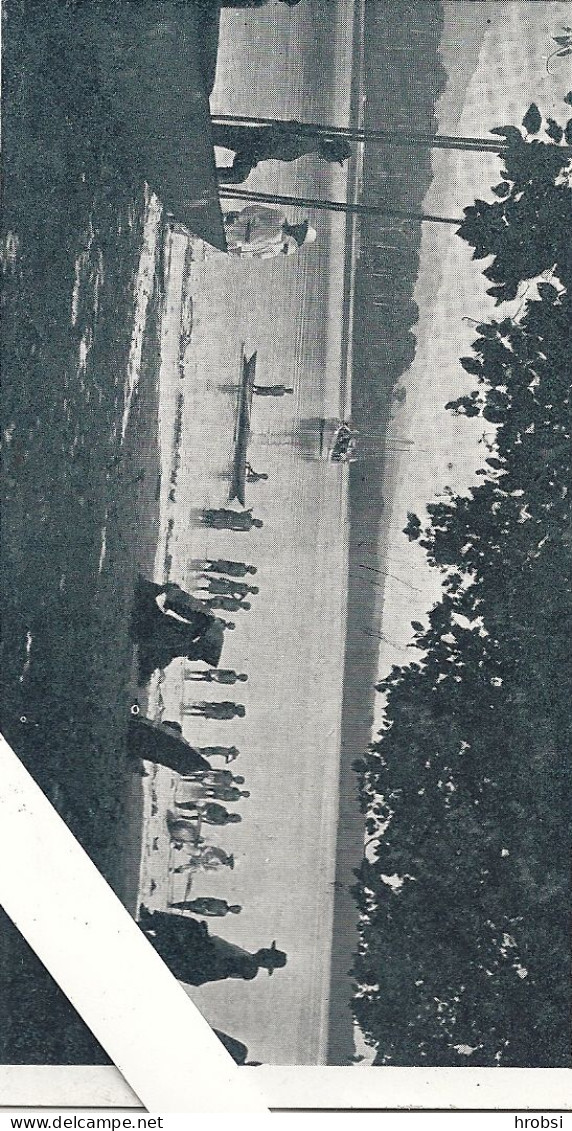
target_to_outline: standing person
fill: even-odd
[[[205,718],[219,720],[230,720],[236,717],[244,717],[246,713],[246,709],[243,705],[228,701],[212,702],[202,701],[198,703],[191,704],[183,709],[184,714],[188,715],[201,716]]]
[[[236,154],[231,166],[217,167],[218,181],[223,184],[241,184],[260,163],[271,160],[291,163],[302,157],[315,154],[327,162],[343,164],[351,155],[352,151],[346,139],[336,135],[313,134],[296,120],[278,121],[264,125],[252,123],[242,124],[212,122],[213,144],[231,150]]]
[[[239,595],[245,597],[250,594],[257,595],[259,592],[259,586],[252,586],[247,583],[231,578],[212,577],[207,579],[207,586],[202,587],[202,591],[206,591],[214,595],[224,595],[235,596]]]
[[[244,682],[248,681],[248,675],[244,673],[237,673],[233,670],[229,669],[211,669],[207,670],[190,672],[185,672],[184,679],[191,681],[213,682],[225,685],[233,685],[238,682]]]
[[[235,746],[229,746],[216,745],[212,746],[198,747],[199,752],[204,758],[208,759],[219,756],[223,758],[226,764],[235,760],[240,755],[240,750]]]
[[[202,521],[204,525],[209,526],[215,529],[225,529],[239,532],[242,531],[248,531],[254,527],[261,528],[264,523],[259,519],[252,516],[252,508],[241,512],[226,508],[208,508],[202,511]]]
[[[142,906],[139,916],[139,925],[153,944],[176,978],[185,983],[195,985],[232,978],[251,980],[256,977],[260,969],[266,969],[270,975],[278,968],[285,967],[287,960],[287,954],[277,949],[275,940],[271,945],[251,953],[215,935],[210,935],[207,925],[179,915],[156,911],[152,913]]]
[[[219,785],[204,787],[203,798],[212,798],[220,801],[231,802],[237,802],[244,798],[250,798],[250,791],[246,790],[241,790],[233,786]]]
[[[201,771],[183,776],[181,782],[197,782],[206,786],[217,785],[243,785],[246,779],[241,775],[234,775],[230,770],[216,769],[211,769],[208,771]]]
[[[250,595],[258,595],[260,591],[259,586],[253,585],[236,580],[229,579],[227,592],[231,592],[236,597],[244,598]],[[212,579],[209,588],[211,592],[216,594],[218,589],[217,582],[224,581],[224,579]]]
[[[191,900],[186,900],[170,903],[170,907],[178,910],[190,912],[197,915],[215,916],[220,917],[229,914],[236,914],[240,913],[242,909],[241,905],[235,904],[229,904],[226,900],[213,897],[198,897]]]
[[[239,582],[235,579],[227,577],[210,576],[204,575],[201,581],[204,583],[198,586],[202,594],[206,593],[209,594],[222,595],[226,594],[230,595],[234,594],[236,584],[245,584]],[[201,600],[206,599],[201,595]]]
[[[271,208],[258,204],[247,206],[240,211],[229,211],[224,214],[225,233],[227,241],[228,253],[232,256],[239,258],[269,259],[284,255],[289,256],[296,253],[303,247],[314,243],[317,237],[316,230],[310,226],[307,220],[297,224],[290,224],[282,211],[276,208]]]
[[[257,572],[257,567],[241,562],[223,559],[206,559],[204,563],[204,571],[225,574],[232,577],[243,577],[249,574],[255,575]]]
[[[212,845],[205,845],[199,851],[200,861],[200,867],[209,870],[216,870],[220,867],[228,867],[233,871],[235,863],[234,855],[226,853],[223,849]]]
[[[224,806],[216,802],[208,802],[204,803],[194,801],[190,802],[177,802],[177,808],[190,813],[195,812],[201,823],[219,826],[241,822],[242,818],[240,814],[236,813],[229,813]],[[181,822],[185,819],[181,817]]]
[[[192,822],[181,817],[175,815],[169,811],[166,816],[166,821],[171,842],[176,846],[180,848],[184,845],[189,845],[194,847],[198,847],[205,840],[199,836],[200,832],[200,822]]]
[[[235,612],[240,610],[249,611],[251,607],[251,603],[240,598],[225,596],[215,596],[211,598],[205,599],[204,603],[209,609],[216,610],[223,610]]]
[[[189,856],[186,862],[171,869],[175,874],[202,869],[209,871],[215,871],[222,867],[227,867],[233,870],[235,864],[234,855],[226,853],[223,849],[210,845],[200,844],[202,845],[190,848]]]
[[[242,597],[243,598],[252,595],[257,596],[260,591],[259,586],[253,586],[247,583],[238,581],[231,581],[231,585],[234,596]],[[211,585],[211,591],[213,591]]]
[[[252,388],[254,393],[261,396],[281,397],[288,394],[291,395],[295,392],[292,387],[287,387],[283,384],[269,386],[253,385]]]

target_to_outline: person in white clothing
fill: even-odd
[[[238,212],[230,211],[224,214],[225,232],[229,254],[241,258],[269,259],[282,255],[292,255],[299,251],[301,247],[314,243],[317,237],[315,229],[310,226],[307,220],[296,224],[290,224],[281,210],[255,204],[247,206]]]

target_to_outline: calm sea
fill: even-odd
[[[222,556],[251,562],[258,570],[251,611],[236,613],[237,631],[228,635],[222,663],[250,677],[238,690],[185,682],[174,664],[161,689],[169,718],[192,698],[235,698],[247,707],[244,721],[220,723],[184,719],[185,735],[196,744],[238,744],[242,753],[235,765],[251,795],[239,805],[243,823],[214,832],[209,838],[235,854],[236,869],[196,879],[192,894],[221,896],[242,905],[241,915],[216,923],[216,932],[252,950],[275,940],[288,954],[288,967],[271,978],[262,974],[253,982],[205,986],[192,994],[210,1022],[247,1042],[251,1057],[274,1063],[321,1063],[326,1059],[344,659],[348,538],[348,468],[317,457],[316,419],[345,417],[348,392],[342,379],[342,327],[344,308],[346,237],[344,220],[321,214],[315,221],[319,235],[317,245],[288,262],[191,264],[187,283],[183,277],[184,247],[175,236],[171,256],[172,270],[166,296],[161,373],[161,429],[165,484],[170,478],[173,430],[178,394],[183,396],[183,425],[174,502],[164,498],[162,530],[169,528],[170,577],[193,589],[193,559]],[[219,112],[347,123],[350,104],[353,5],[329,5],[329,19],[305,4],[295,14],[273,5],[263,15],[229,13],[224,23],[214,103]],[[257,382],[293,387],[293,396],[254,399],[249,460],[269,481],[248,487],[247,503],[265,526],[248,534],[211,533],[197,523],[199,508],[227,504],[241,351],[257,353]],[[306,159],[291,167],[269,166],[251,185],[295,194],[343,197],[347,171],[333,172],[318,160]],[[177,349],[181,298],[185,290],[190,342],[182,360]],[[152,820],[147,841],[158,835],[161,854],[169,853],[163,830]],[[159,881],[150,903],[161,905],[166,891]],[[268,60],[273,59],[273,82],[268,86]],[[156,569],[164,568],[161,550]]]

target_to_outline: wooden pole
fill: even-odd
[[[479,152],[489,152],[501,155],[509,147],[505,138],[486,138],[455,136],[416,131],[401,131],[352,127],[329,126],[315,123],[296,123],[296,132],[318,137],[326,137],[339,136],[351,141],[383,144],[408,147],[422,147]],[[271,118],[224,115],[212,115],[213,124],[240,125],[258,127],[278,125],[291,125],[289,122]],[[558,150],[568,155],[572,155],[572,146],[557,145]]]
[[[453,225],[459,227],[463,219],[449,218],[427,213],[410,212],[381,205],[371,205],[348,203],[340,201],[320,200],[309,197],[301,197],[252,191],[244,189],[221,185],[219,191],[220,198],[272,204],[279,204],[323,210],[361,216],[385,216],[418,223],[425,222]]]
[[[295,122],[295,132],[318,137],[340,136],[350,141],[365,142],[373,142],[410,147],[426,146],[433,148],[457,149],[471,151],[501,153],[507,148],[507,143],[504,139],[466,137],[434,134],[428,132],[410,131],[411,132],[379,129],[372,130],[355,127],[330,126],[313,123],[301,123]],[[212,115],[212,124],[249,126],[256,127],[270,127],[274,125],[288,125],[292,123],[270,118],[224,115]]]

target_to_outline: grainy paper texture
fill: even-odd
[[[0,873],[0,1004],[1,1103],[22,1085],[24,1066],[70,1066],[89,1066],[85,1095],[115,1087],[111,1058],[145,1103],[121,1046],[107,995],[81,995],[37,923],[54,918],[76,957],[113,945],[111,919],[148,973],[132,981],[149,1057],[157,1030],[154,948],[174,976],[171,992],[182,1008],[172,1033],[187,1033],[189,1065],[203,1056],[196,1006],[227,1049],[212,1078],[281,1106],[285,1079],[297,1106],[314,1071],[317,1104],[365,1094],[368,1106],[401,1105],[408,1088],[420,1106],[460,1106],[481,1071],[483,1106],[499,1106],[492,1069],[521,1104],[564,1107],[570,1063],[569,890],[570,842],[570,246],[572,122],[572,23],[569,4],[523,0],[163,0],[120,3],[6,1],[4,40],[2,688],[2,731],[19,759],[142,930],[137,931],[80,853],[71,866],[85,902],[87,933],[81,944],[72,932],[79,906],[61,896],[61,875],[35,862],[25,821],[36,805],[47,860],[63,825],[32,790],[20,816],[5,773],[4,799],[13,819]],[[23,940],[19,928],[72,999],[73,1007]]]

